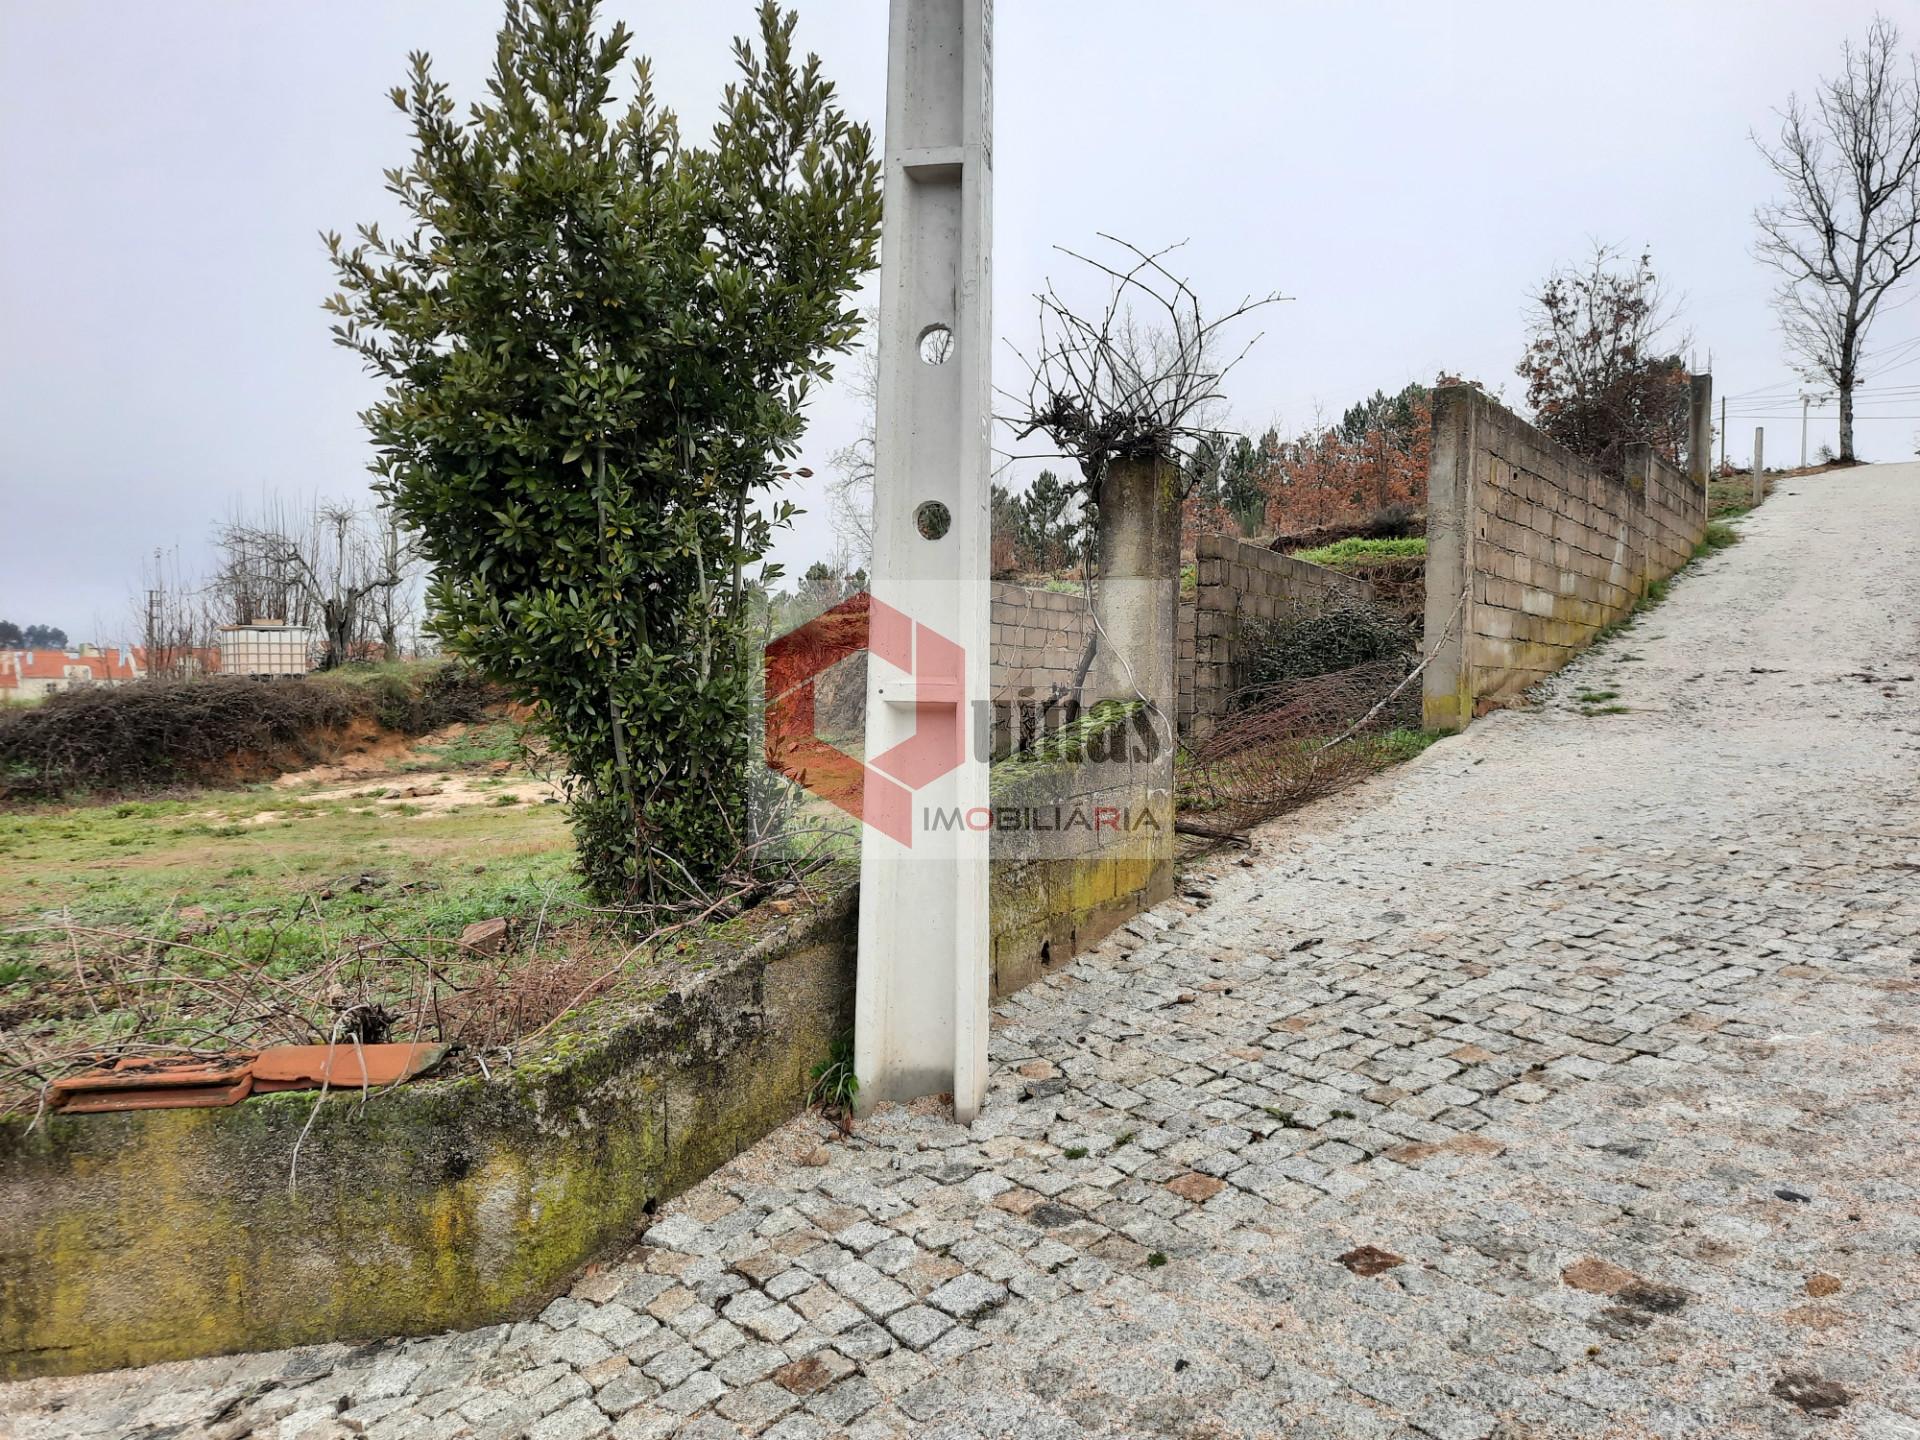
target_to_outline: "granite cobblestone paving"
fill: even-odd
[[[843,1140],[812,1116],[796,1121],[664,1208],[628,1256],[591,1271],[534,1319],[469,1333],[217,1359],[0,1388],[0,1436],[224,1440],[639,1440],[643,1437],[1181,1437],[1920,1436],[1920,680],[1920,507],[1920,466],[1889,466],[1794,482],[1746,523],[1746,540],[1680,580],[1671,600],[1552,681],[1537,708],[1494,716],[1366,788],[1268,828],[1252,853],[1200,862],[1171,901],[996,1009],[989,1104],[967,1129],[933,1103],[885,1108]],[[1576,696],[1597,686],[1619,691],[1626,714],[1594,715]]]

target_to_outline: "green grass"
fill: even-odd
[[[515,762],[521,754],[523,727],[509,720],[496,720],[481,724],[464,726],[448,740],[435,744],[423,744],[415,752],[419,759],[409,768],[469,768],[501,761]]]
[[[1730,520],[1750,512],[1755,507],[1752,498],[1752,480],[1750,474],[1711,478],[1708,489],[1708,513],[1710,520]],[[1763,480],[1764,495],[1770,496],[1777,483],[1770,477]]]
[[[505,809],[478,806],[439,811],[330,791],[312,795],[257,785],[245,791],[209,793],[175,800],[103,806],[58,807],[0,815],[0,925],[15,927],[39,922],[50,913],[69,913],[78,924],[145,931],[186,910],[205,911],[200,945],[217,949],[230,941],[244,954],[257,932],[272,930],[279,964],[296,968],[339,933],[388,928],[397,935],[444,933],[549,893],[583,899],[571,871],[572,843],[560,807],[536,804]],[[351,888],[363,874],[378,882]]]
[[[1336,568],[1378,560],[1422,556],[1427,554],[1427,541],[1423,536],[1393,539],[1374,539],[1348,538],[1329,545],[1293,552],[1292,558],[1315,564]]]
[[[815,1064],[810,1073],[809,1100],[827,1111],[851,1119],[861,1084],[854,1070],[854,1035],[849,1031],[835,1039],[827,1057]]]
[[[1412,759],[1440,740],[1447,738],[1449,731],[1397,729],[1375,737],[1366,737],[1382,764],[1398,764]]]
[[[545,804],[432,806],[378,801],[390,781],[252,787],[114,804],[50,806],[0,813],[0,1024],[9,1034],[8,1056],[0,1057],[0,1111],[39,1083],[8,1064],[129,1041],[197,1046],[270,1043],[292,1037],[267,1018],[273,1003],[305,984],[319,992],[334,982],[314,979],[345,963],[357,986],[397,1014],[405,1013],[425,963],[449,974],[467,960],[452,945],[467,923],[506,915],[529,936],[550,913],[546,934],[585,903],[562,807]],[[324,994],[308,995],[306,1014],[325,1014]]]
[[[308,678],[316,682],[352,686],[367,686],[396,680],[412,685],[417,685],[448,665],[445,659],[414,659],[350,664],[333,670],[313,672]]]
[[[990,784],[997,793],[1040,770],[1086,760],[1090,751],[1125,753],[1136,745],[1143,744],[1136,733],[1135,718],[1145,707],[1140,700],[1100,702],[1070,722],[1037,737],[1026,749],[1017,751],[995,762],[990,769]]]
[[[1738,531],[1731,525],[1721,520],[1710,520],[1705,527],[1701,541],[1696,545],[1692,558],[1697,559],[1712,554],[1736,544],[1741,538]]]

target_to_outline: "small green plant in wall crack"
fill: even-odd
[[[845,1131],[850,1130],[860,1085],[854,1066],[854,1042],[852,1033],[848,1032],[835,1040],[827,1057],[812,1067],[808,1103],[816,1104]]]

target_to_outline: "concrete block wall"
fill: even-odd
[[[1043,703],[1056,687],[1071,687],[1091,625],[1084,595],[1049,591],[996,580],[990,587],[990,697],[1001,709],[1025,701]],[[851,736],[863,730],[868,655],[863,650],[822,673],[815,681],[815,711],[822,731]],[[997,724],[997,749],[1005,749],[1006,726]]]
[[[991,684],[995,700],[1019,699],[1024,691],[1037,700],[1043,699],[1057,686],[1071,686],[1091,625],[1086,600],[1083,594],[1049,591],[996,580],[991,590]]]
[[[1643,446],[1630,447],[1621,474],[1610,474],[1579,458],[1471,386],[1447,386],[1435,392],[1429,499],[1425,635],[1431,658],[1424,676],[1424,719],[1431,728],[1455,729],[1559,669],[1604,629],[1630,612],[1648,586],[1686,564],[1705,529],[1705,489]]]
[[[1197,595],[1182,595],[1178,602],[1176,630],[1176,711],[1178,731],[1183,736],[1190,735],[1195,702],[1195,675],[1197,660]]]
[[[1370,603],[1374,593],[1368,582],[1225,535],[1202,535],[1196,541],[1197,583],[1193,600],[1182,602],[1179,629],[1180,662],[1179,721],[1181,733],[1197,740],[1206,737],[1226,714],[1231,696],[1245,683],[1244,656],[1239,651],[1243,620],[1273,620],[1292,610],[1323,605],[1331,596]]]

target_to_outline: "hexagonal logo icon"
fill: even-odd
[[[769,768],[910,849],[913,842],[912,793],[960,766],[964,755],[966,702],[962,648],[933,629],[861,591],[765,646],[765,756]],[[864,762],[844,752],[820,735],[815,682],[833,665],[861,651],[906,675],[898,701],[915,709],[915,731],[909,738]]]

